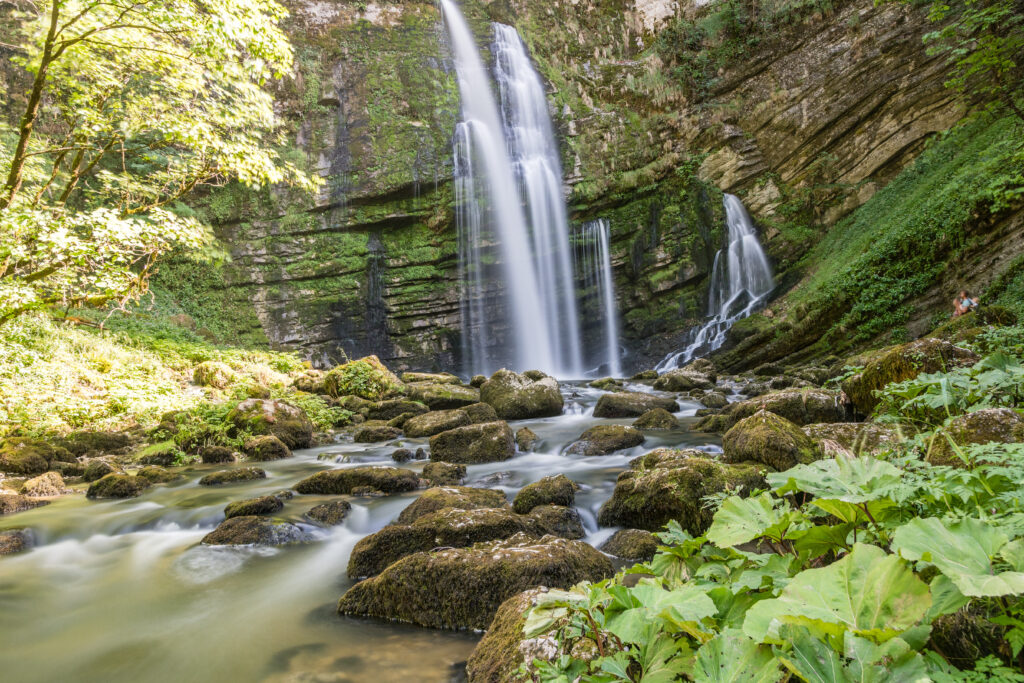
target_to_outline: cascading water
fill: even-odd
[[[667,356],[654,368],[660,372],[682,366],[699,356],[715,351],[724,343],[727,330],[738,320],[750,315],[763,305],[774,286],[773,275],[763,250],[757,238],[753,223],[739,198],[730,194],[724,194],[724,205],[728,230],[728,246],[716,254],[712,270],[708,309],[711,319],[695,332],[690,343],[681,351]]]
[[[462,117],[455,134],[455,176],[462,305],[463,368],[470,373],[487,373],[506,363],[521,369],[534,368],[563,376],[576,376],[582,373],[581,352],[566,211],[562,195],[561,174],[543,87],[514,28],[495,24],[495,75],[502,102],[500,111],[475,41],[457,5],[450,0],[440,0],[450,37],[462,104]],[[498,304],[493,287],[488,287],[487,264],[494,262],[492,242],[497,244],[507,311]]]
[[[583,303],[585,318],[589,320],[599,320],[601,324],[601,354],[596,356],[599,372],[617,377],[622,375],[618,331],[618,316],[616,307],[609,248],[610,223],[605,219],[600,219],[583,224],[580,230],[576,258],[586,298]]]

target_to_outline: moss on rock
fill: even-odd
[[[543,477],[544,478],[523,487],[517,494],[514,500],[513,507],[517,513],[525,514],[531,511],[534,507],[551,504],[565,506],[573,506],[575,495],[580,486],[562,474]]]
[[[242,450],[247,455],[250,460],[257,461],[272,461],[292,457],[292,452],[282,440],[273,435],[263,435],[250,440],[245,443]]]
[[[658,390],[679,392],[697,389],[713,389],[716,383],[708,375],[686,368],[679,368],[667,372],[659,376],[654,382],[653,387]]]
[[[903,435],[897,427],[869,422],[860,423],[823,423],[806,425],[803,430],[815,443],[823,455],[828,451],[834,450],[834,446],[824,442],[831,442],[857,456],[873,454],[894,446],[903,439]]]
[[[501,490],[458,486],[446,486],[428,489],[400,513],[396,520],[396,524],[410,524],[421,517],[445,508],[467,509],[486,508],[510,508],[505,495]]]
[[[538,585],[567,588],[583,580],[598,581],[613,574],[612,564],[604,555],[582,542],[550,537],[535,539],[521,533],[506,540],[482,543],[470,547],[412,554],[394,563],[379,575],[356,584],[339,601],[338,610],[340,614],[397,620],[434,628],[463,629],[486,629],[503,601],[516,594]]]
[[[275,496],[268,495],[229,503],[224,509],[225,518],[229,519],[234,517],[260,515],[273,514],[283,509],[283,502]]]
[[[266,478],[266,473],[263,469],[255,467],[246,467],[219,471],[203,476],[197,483],[202,486],[215,486],[262,479]]]
[[[256,435],[272,435],[277,437],[290,449],[306,448],[312,445],[313,437],[313,423],[302,409],[284,401],[279,400],[251,398],[241,402],[228,415],[226,419],[238,431]]]
[[[650,561],[656,552],[659,545],[657,538],[649,531],[636,529],[621,529],[614,534],[598,548],[604,552],[626,560]]]
[[[453,409],[447,410],[430,411],[407,420],[402,429],[408,437],[428,437],[457,427],[469,425],[471,422],[470,418],[464,410]]]
[[[366,407],[365,416],[368,420],[390,420],[404,414],[417,415],[427,413],[429,409],[427,405],[418,401],[412,401],[404,399],[391,399],[373,403]]]
[[[424,382],[438,384],[462,384],[459,377],[450,373],[404,372],[401,376],[401,380],[406,384]]]
[[[526,452],[532,451],[538,440],[537,434],[527,427],[523,427],[515,432],[515,440],[516,444],[521,451]]]
[[[27,496],[14,494],[0,494],[0,515],[12,514],[48,504],[50,501],[31,498]]]
[[[655,408],[644,413],[632,423],[633,427],[641,429],[664,430],[673,429],[678,427],[679,423],[676,417],[663,408]]]
[[[466,406],[460,409],[468,416],[471,424],[497,421],[499,418],[493,407],[486,403],[480,402]]]
[[[372,355],[337,366],[329,371],[324,379],[324,388],[330,396],[337,397],[353,395],[363,399],[378,401],[401,387],[401,381],[381,363],[377,356]]]
[[[60,440],[57,444],[67,449],[75,457],[95,457],[99,455],[117,455],[124,454],[133,444],[132,438],[127,434],[120,432],[96,431],[81,431],[72,433]]]
[[[223,390],[228,388],[235,379],[235,374],[229,366],[224,363],[217,361],[204,361],[195,367],[193,371],[193,382],[198,385],[211,387]]]
[[[36,475],[41,474],[51,468],[54,462],[62,462],[71,463],[76,462],[75,457],[65,448],[51,444],[43,440],[26,437],[11,437],[4,440],[0,446],[0,471],[21,475]]]
[[[66,487],[62,476],[57,472],[50,471],[31,479],[30,479],[23,484],[20,492],[24,495],[32,497],[44,497],[59,496],[66,492]]]
[[[334,495],[351,493],[356,489],[367,487],[387,494],[414,491],[418,486],[418,478],[412,470],[390,467],[378,467],[364,466],[362,467],[336,469],[319,472],[301,481],[294,487],[297,492],[303,494],[321,494]]]
[[[354,441],[358,443],[375,443],[387,441],[397,438],[401,434],[401,430],[386,424],[364,424],[355,430],[353,437]]]
[[[589,382],[588,386],[603,390],[617,390],[623,388],[623,381],[612,377],[606,377]]]
[[[515,453],[515,444],[512,430],[506,422],[502,421],[468,425],[445,431],[430,437],[431,460],[454,463],[471,464],[502,461],[512,458]]]
[[[778,471],[788,470],[798,464],[806,464],[815,460],[818,453],[813,441],[797,425],[769,411],[763,410],[740,421],[723,436],[723,461],[729,463],[758,462],[768,465]]]
[[[35,542],[34,535],[30,529],[13,529],[0,532],[0,556],[10,555],[28,550],[33,547]]]
[[[968,463],[958,454],[951,442],[958,447],[974,444],[999,443],[1016,443],[1024,441],[1024,418],[1014,410],[1007,408],[987,408],[955,417],[935,438],[925,458],[930,464],[960,467],[967,467]]]
[[[422,471],[423,478],[427,480],[430,486],[442,486],[457,485],[463,482],[466,475],[466,466],[464,465],[441,462],[430,462],[425,465]]]
[[[469,406],[480,402],[480,390],[473,387],[452,384],[418,383],[407,386],[407,394],[415,400],[425,404],[432,410],[454,409]]]
[[[505,420],[555,416],[562,414],[564,403],[557,381],[553,378],[541,373],[530,376],[526,373],[520,374],[503,369],[494,373],[480,388],[480,400],[492,406],[499,417]]]
[[[215,464],[233,462],[237,459],[232,449],[224,446],[210,445],[212,446],[205,446],[199,449],[199,455],[202,462],[206,464]]]
[[[168,483],[182,479],[183,475],[170,471],[162,467],[156,466],[147,466],[142,468],[136,473],[136,477],[140,477],[147,480],[152,484]]]
[[[599,399],[594,411],[594,417],[609,418],[636,417],[656,408],[660,408],[670,412],[679,411],[679,405],[673,398],[638,392],[616,392],[602,395]]]
[[[90,485],[86,493],[86,497],[92,499],[115,498],[131,498],[141,495],[152,483],[144,477],[136,477],[123,474],[108,474]]]
[[[641,431],[633,427],[617,425],[598,425],[588,429],[573,443],[568,448],[568,453],[590,456],[606,455],[616,451],[637,446],[645,442],[645,437]]]
[[[753,489],[767,487],[764,475],[769,468],[756,464],[725,464],[712,459],[705,453],[695,450],[658,449],[631,462],[630,469],[619,474],[612,497],[602,506],[599,515],[599,523],[604,526],[621,526],[659,532],[669,521],[676,520],[682,527],[695,536],[703,534],[712,521],[713,513],[703,505],[702,500],[707,496],[725,491],[743,495]]]
[[[253,516],[237,516],[226,519],[215,529],[204,537],[200,543],[208,545],[282,545],[312,541],[311,535],[296,524],[282,520],[251,515]]]
[[[342,500],[338,500],[317,505],[312,508],[306,513],[306,517],[316,522],[326,526],[334,526],[342,523],[351,511],[351,505],[348,501]]]
[[[574,508],[560,505],[545,504],[536,506],[530,511],[528,517],[537,524],[543,533],[570,539],[583,539],[586,534],[580,514]]]
[[[86,482],[93,482],[109,474],[118,473],[119,469],[110,463],[103,460],[96,459],[88,462],[82,476]]]

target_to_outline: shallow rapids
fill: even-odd
[[[352,512],[341,526],[326,529],[307,524],[316,542],[273,548],[199,545],[199,541],[223,519],[223,508],[229,502],[279,492],[321,469],[376,464],[421,470],[426,460],[396,465],[389,456],[399,446],[426,447],[427,439],[402,438],[385,444],[340,443],[296,452],[294,458],[258,464],[267,471],[268,479],[210,488],[197,486],[198,478],[225,465],[201,465],[178,469],[187,478],[178,483],[153,487],[134,500],[88,501],[81,492],[54,500],[50,505],[0,518],[0,529],[31,527],[38,545],[24,554],[0,558],[0,671],[4,680],[20,682],[257,681],[461,681],[461,666],[480,636],[337,616],[336,601],[352,583],[345,575],[351,549],[360,538],[389,524],[420,492],[376,498],[351,496]],[[632,419],[597,419],[591,415],[601,391],[573,383],[562,384],[566,413],[559,417],[509,422],[514,430],[527,425],[540,437],[535,451],[504,462],[468,466],[466,485],[501,488],[511,500],[523,485],[560,472],[582,485],[575,502],[588,531],[586,541],[598,546],[615,530],[596,528],[597,510],[611,495],[616,477],[632,458],[663,446],[695,447],[719,453],[718,437],[686,432],[698,404],[681,402],[681,430],[647,431],[644,445],[606,456],[563,455],[564,448],[594,424],[630,424]],[[333,496],[295,495],[276,516],[305,524],[304,512]]]

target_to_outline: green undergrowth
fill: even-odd
[[[227,400],[234,391],[265,393],[285,390],[292,376],[305,370],[305,364],[292,354],[215,345],[189,330],[166,322],[145,325],[136,321],[118,323],[116,317],[109,318],[107,329],[56,322],[45,317],[28,316],[5,324],[0,340],[0,434],[15,431],[36,434],[84,429],[122,429],[154,426],[162,413]],[[203,361],[219,361],[230,367],[236,378],[227,390],[191,385],[194,368]]]
[[[826,340],[868,341],[887,331],[902,329],[912,313],[912,301],[936,282],[959,252],[971,248],[974,238],[970,230],[998,206],[1008,186],[1019,182],[1016,163],[1024,140],[1019,122],[1012,117],[980,116],[938,137],[919,158],[869,201],[827,233],[809,257],[811,275],[789,298],[803,310],[841,307],[847,312],[826,332]],[[1019,293],[1007,293],[1006,299],[1020,299]],[[1003,291],[1012,292],[1012,278]]]

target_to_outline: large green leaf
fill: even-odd
[[[890,463],[867,456],[857,458],[841,458],[822,460],[805,465],[799,465],[784,472],[766,475],[768,482],[779,493],[801,491],[823,499],[837,500],[849,503],[863,503],[888,497],[890,490],[900,483],[901,471]]]
[[[788,627],[783,633],[792,647],[788,651],[777,648],[777,654],[784,667],[809,683],[888,683],[894,681],[905,683],[930,683],[923,658],[900,638],[894,638],[880,645],[847,632],[843,643],[844,649],[841,653],[815,637],[805,628]]]
[[[824,568],[806,570],[796,575],[777,598],[756,603],[748,612],[743,627],[745,633],[759,642],[778,642],[778,628],[785,624],[803,625],[839,643],[846,631],[882,642],[896,636],[913,626],[927,611],[931,603],[928,587],[912,572],[900,558],[875,546],[855,544],[853,551],[842,559]]]
[[[772,683],[780,679],[782,674],[774,657],[770,647],[755,642],[737,629],[726,629],[700,648],[697,654],[693,678],[698,683]]]
[[[694,632],[698,622],[717,613],[715,603],[698,586],[686,585],[667,591],[658,583],[645,581],[630,590],[631,606],[620,611],[609,610],[604,627],[625,642],[642,643],[648,637],[651,623],[665,622],[676,630]]]
[[[994,526],[977,519],[967,518],[948,526],[937,518],[913,520],[897,529],[893,537],[892,548],[908,560],[932,562],[964,595],[974,597],[1007,595],[1024,593],[1024,573],[1014,571],[996,572],[992,565],[992,560],[1008,542],[1008,536]]]
[[[767,536],[773,540],[779,540],[792,520],[792,515],[786,508],[775,508],[775,499],[768,492],[755,497],[743,498],[734,495],[726,499],[714,516],[713,522],[706,535],[707,539],[720,547],[730,547],[741,544],[762,536]]]

